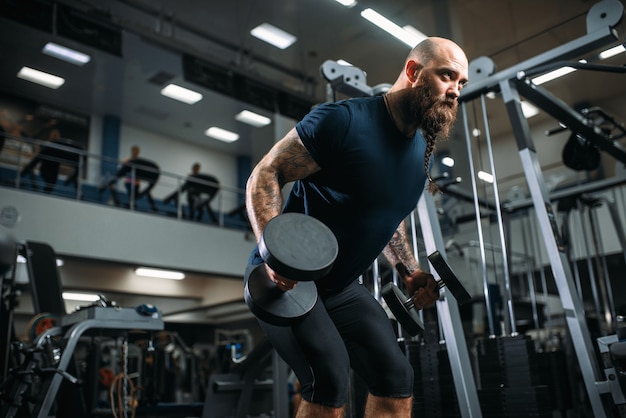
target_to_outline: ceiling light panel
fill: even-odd
[[[230,143],[239,140],[239,134],[217,127],[211,127],[205,131],[205,135],[217,139],[221,141]]]
[[[626,46],[624,45],[619,45],[612,48],[606,50],[600,53],[599,56],[600,59],[606,59],[617,55],[626,51]]]
[[[78,293],[68,292],[64,292],[63,291],[62,296],[64,300],[78,301],[93,302],[100,300],[100,296],[96,294]]]
[[[199,93],[189,89],[179,86],[175,84],[170,84],[161,90],[161,94],[167,97],[189,104],[193,104],[199,101],[203,98],[203,95]]]
[[[523,115],[524,115],[526,119],[528,119],[539,114],[539,109],[535,106],[525,101],[520,101]]]
[[[234,118],[239,121],[250,125],[256,127],[263,127],[268,125],[271,123],[271,119],[267,117],[258,114],[247,110],[243,110],[242,112],[238,113]]]
[[[346,7],[352,7],[356,5],[358,1],[354,0],[335,0],[339,3]]]
[[[417,30],[413,28],[412,30],[406,30],[372,9],[368,8],[361,12],[361,16],[372,23],[379,27],[411,47],[414,47],[421,39],[419,35],[415,33]]]
[[[33,82],[49,88],[56,89],[63,85],[66,81],[62,78],[48,73],[46,73],[26,66],[21,68],[17,75],[18,78]]]
[[[42,51],[45,54],[79,66],[81,66],[87,63],[91,60],[90,56],[81,52],[59,45],[55,43],[49,42],[44,47]]]
[[[181,280],[185,278],[185,274],[181,272],[157,269],[148,268],[144,267],[140,267],[135,270],[135,275],[156,278],[176,280]]]
[[[272,45],[283,50],[287,48],[296,42],[297,38],[293,35],[267,23],[264,23],[250,30],[251,35]]]

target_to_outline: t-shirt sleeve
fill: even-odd
[[[314,109],[301,120],[296,126],[296,130],[304,145],[318,165],[323,168],[332,164],[332,160],[340,155],[341,147],[350,123],[349,110],[338,102],[336,103],[328,103],[321,105]]]

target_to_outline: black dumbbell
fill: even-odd
[[[383,288],[381,292],[384,299],[396,319],[405,330],[408,333],[412,336],[416,335],[424,329],[423,323],[417,314],[412,297],[407,298],[401,290],[394,283],[387,283]],[[440,253],[437,250],[428,256],[429,261],[438,274],[441,280],[436,283],[439,289],[446,286],[451,293],[460,305],[464,304],[471,301],[471,296],[463,286]],[[395,266],[402,275],[408,275],[406,267],[402,265]]]
[[[284,292],[269,278],[264,264],[249,267],[245,274],[244,298],[251,311],[260,319],[271,324],[284,326],[304,317],[310,312],[317,300],[317,290],[314,281],[324,276],[330,271],[338,253],[338,246],[336,238],[330,229],[320,221],[310,216],[298,213],[284,213],[270,220],[265,227],[259,242],[259,253],[266,264],[280,275],[299,282],[293,289]]]

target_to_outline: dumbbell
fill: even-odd
[[[282,291],[269,277],[264,264],[249,266],[245,273],[244,300],[256,318],[275,325],[286,326],[306,316],[316,303],[318,295],[314,281],[324,276],[330,271],[338,253],[338,244],[335,236],[327,226],[313,217],[298,213],[285,213],[271,219],[266,225],[259,240],[258,249],[262,259],[270,268],[282,276],[299,282],[292,290]]]
[[[390,282],[383,286],[381,293],[390,310],[400,324],[410,336],[415,336],[424,329],[423,323],[417,314],[412,297],[407,298],[397,285]],[[449,266],[443,256],[437,250],[428,256],[429,261],[438,274],[441,280],[437,281],[438,290],[445,286],[461,306],[471,300],[471,296],[463,286]],[[408,275],[409,273],[404,265],[401,264],[396,267],[402,275]]]

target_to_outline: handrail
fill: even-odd
[[[68,144],[69,139],[61,138],[56,142],[12,135],[7,133],[4,146],[0,153],[0,185],[4,187],[12,187],[23,190],[39,192],[43,189],[46,193],[56,197],[72,198],[80,201],[110,205],[109,199],[111,191],[106,183],[111,183],[115,193],[121,196],[120,206],[125,206],[125,210],[145,212],[147,208],[142,203],[144,192],[133,197],[134,191],[127,192],[124,188],[122,179],[114,179],[114,173],[99,174],[99,170],[87,170],[91,166],[98,168],[109,166],[118,168],[124,165],[123,161],[93,153]],[[245,191],[239,188],[201,178],[193,178],[193,182],[204,186],[218,188],[214,198],[201,200],[204,206],[199,208],[201,217],[200,222],[222,227],[248,230],[249,228],[242,202]],[[189,174],[179,174],[158,168],[158,179],[148,192],[156,204],[157,210],[150,213],[162,214],[170,218],[185,220],[189,217],[189,203],[184,201],[181,187],[189,178]],[[57,173],[52,175],[41,172],[41,165],[44,161],[56,166]],[[164,199],[171,194],[177,195],[177,205],[169,205]],[[56,150],[61,155],[69,153],[76,154],[78,158],[70,160],[62,157],[49,150]],[[129,175],[134,183],[136,179],[136,167],[133,167]],[[141,170],[150,171],[156,168],[142,166]],[[33,161],[33,167],[28,167],[29,172],[22,172]],[[48,149],[48,153],[38,154],[44,148]]]

